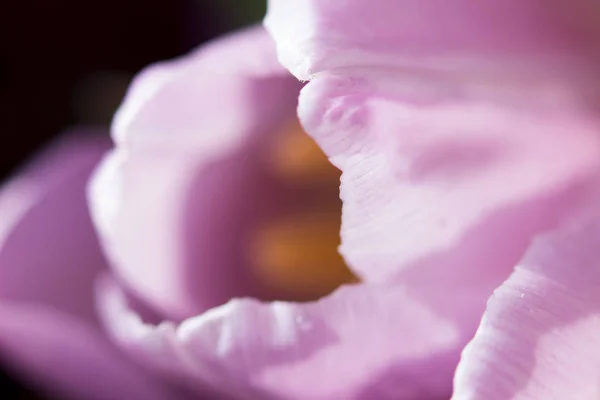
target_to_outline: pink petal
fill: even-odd
[[[114,340],[135,358],[146,365],[152,366],[167,376],[176,377],[202,390],[208,385],[218,390],[226,391],[235,398],[313,400],[345,399],[349,400],[386,399],[402,400],[448,398],[451,390],[451,378],[457,361],[458,353],[468,338],[463,335],[459,326],[444,316],[437,314],[411,296],[405,286],[391,287],[361,285],[344,287],[328,297],[314,303],[263,303],[250,299],[234,299],[226,304],[184,321],[179,325],[166,322],[156,326],[144,322],[129,308],[121,290],[109,277],[100,282],[98,289],[98,303],[106,325]],[[450,302],[460,293],[450,290],[442,295]],[[443,296],[438,292],[432,291],[432,296]]]
[[[180,60],[151,67],[136,79],[114,121],[113,132],[118,147],[105,161],[95,178],[90,191],[92,212],[107,251],[119,276],[142,298],[163,312],[178,318],[186,317],[227,301],[233,293],[240,295],[254,295],[245,257],[242,251],[249,226],[271,207],[276,195],[262,170],[266,151],[265,140],[294,118],[299,84],[276,63],[273,43],[261,28],[252,28],[213,43]]]
[[[97,330],[84,322],[49,307],[33,304],[11,304],[4,302],[0,304],[0,350],[3,360],[27,382],[38,386],[48,393],[58,398],[100,400],[126,399],[131,400],[175,400],[192,399],[183,393],[167,386],[155,377],[146,374],[136,365],[119,352]]]
[[[597,23],[600,11],[595,1],[583,0],[566,1],[558,0],[456,0],[374,0],[369,2],[358,0],[270,0],[265,24],[276,40],[281,62],[300,79],[306,80],[320,72],[349,67],[392,67],[479,71],[503,71],[534,67],[534,75],[560,71],[565,66],[596,58],[600,27]]]
[[[407,267],[418,266],[437,276],[445,271],[452,276],[459,271],[470,270],[488,282],[490,290],[502,282],[522,254],[534,234],[553,225],[576,207],[587,178],[600,166],[598,119],[588,112],[568,86],[526,87],[507,86],[501,89],[490,85],[485,90],[467,82],[450,80],[412,81],[410,87],[404,87],[392,77],[365,75],[361,76],[323,77],[310,82],[301,93],[299,112],[307,131],[313,135],[334,163],[343,170],[341,192],[343,202],[342,243],[340,250],[350,267],[366,280],[406,279]]]
[[[106,267],[87,210],[84,188],[91,171],[109,147],[109,141],[99,135],[104,132],[77,131],[67,135],[48,149],[23,171],[3,187],[0,192],[0,301],[22,301],[44,304],[89,320],[95,320],[92,290],[92,283],[97,273]]]
[[[98,133],[79,129],[64,137],[48,149],[29,166],[4,186],[0,192],[0,350],[3,366],[10,369],[27,382],[34,383],[54,395],[75,399],[122,399],[140,400],[177,399],[176,394],[157,382],[117,351],[97,329],[92,285],[97,273],[106,267],[87,212],[85,197],[85,185],[92,170],[108,147],[108,140]]]
[[[594,400],[600,398],[600,273],[598,262],[600,255],[600,223],[597,197],[589,212],[583,213],[581,218],[537,239],[512,275],[492,296],[478,332],[463,354],[455,380],[455,400],[481,399],[492,400]]]
[[[402,90],[388,79],[381,77],[358,78],[329,76],[315,79],[304,88],[300,98],[299,113],[305,127],[342,171],[341,197],[343,201],[341,252],[350,268],[368,284],[375,282],[394,282],[405,285],[410,296],[433,312],[460,327],[463,337],[472,336],[493,290],[505,280],[535,234],[552,227],[574,211],[589,188],[589,178],[600,166],[598,123],[571,97],[560,91],[540,91],[540,96],[555,94],[545,99],[535,99],[529,91],[526,96],[514,88],[505,93],[491,87],[480,93],[462,82],[443,81],[415,84],[416,90]]]
[[[143,70],[134,80],[113,121],[111,132],[117,144],[127,144],[129,151],[141,147],[149,149],[176,150],[191,153],[217,151],[234,145],[253,132],[279,122],[281,113],[289,112],[289,107],[293,105],[299,86],[289,79],[287,71],[277,63],[273,42],[259,25],[229,35],[214,41],[178,59],[158,63]]]

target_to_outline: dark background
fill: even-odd
[[[259,20],[264,14],[266,0],[7,0],[0,3],[0,179],[4,179],[37,150],[62,131],[73,125],[94,125],[107,126],[133,75],[147,64],[180,55],[201,43],[223,33]],[[3,399],[23,399],[42,398],[33,394],[34,388],[26,389],[0,370],[0,390]]]
[[[217,35],[260,19],[264,13],[264,0],[105,0],[97,1],[67,0],[9,0],[0,2],[0,129],[2,141],[0,147],[0,178],[5,176],[29,154],[59,132],[74,124],[94,124],[107,125],[133,74],[149,63],[176,56]]]

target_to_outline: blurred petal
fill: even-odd
[[[455,0],[376,0],[367,2],[359,0],[270,0],[265,25],[276,41],[280,60],[296,76],[305,81],[319,72],[348,67],[381,67],[426,68],[447,70],[502,71],[534,67],[536,74],[546,74],[559,71],[565,66],[598,57],[596,50],[600,40],[598,20],[600,8],[594,0],[563,1],[559,0]]]
[[[137,366],[120,354],[95,328],[66,314],[38,304],[17,304],[0,303],[0,350],[4,361],[26,381],[40,387],[49,394],[58,398],[100,400],[174,400],[191,399],[182,393],[169,388],[154,377],[146,374]]]
[[[135,80],[114,121],[113,132],[118,147],[103,163],[90,187],[90,199],[94,220],[99,228],[106,249],[120,277],[141,297],[162,311],[176,318],[186,317],[227,301],[233,294],[252,295],[246,257],[242,250],[249,224],[271,207],[273,192],[261,169],[267,149],[263,142],[294,117],[299,85],[276,61],[272,42],[261,28],[252,28],[213,43],[179,60],[150,67]]]
[[[600,275],[598,263],[600,256],[600,223],[597,198],[590,211],[571,223],[537,239],[512,275],[492,296],[480,327],[475,337],[465,350],[456,375],[454,399],[519,400],[592,400],[600,398]]]
[[[358,285],[344,287],[328,297],[313,303],[260,302],[252,299],[235,299],[224,305],[184,321],[179,326],[166,322],[156,326],[145,323],[130,309],[118,285],[107,277],[98,286],[99,309],[114,340],[135,358],[171,377],[177,377],[204,390],[206,385],[228,392],[236,398],[312,400],[340,399],[357,400],[386,399],[403,400],[448,398],[451,391],[451,380],[460,350],[465,342],[459,326],[430,310],[408,294],[405,287],[390,287]],[[455,297],[443,293],[448,302]],[[433,292],[432,296],[441,296],[439,292]]]
[[[92,170],[109,147],[109,139],[99,135],[104,132],[78,131],[67,135],[49,148],[29,166],[0,190],[0,301],[24,301],[44,304],[89,320],[95,320],[92,290],[92,283],[98,271],[107,267],[89,217],[85,196],[85,185]]]
[[[288,112],[293,107],[299,86],[293,80],[288,78],[288,73],[277,61],[273,42],[261,27],[256,26],[234,33],[202,46],[189,54],[178,59],[158,63],[145,69],[134,80],[123,102],[115,116],[111,130],[113,137],[118,144],[126,144],[131,151],[139,147],[175,150],[191,153],[218,151],[245,139],[251,132],[279,123],[282,113]]]
[[[22,379],[40,386],[52,394],[75,399],[172,399],[176,398],[118,353],[99,332],[96,325],[92,284],[98,272],[106,267],[87,212],[85,197],[85,186],[90,173],[110,143],[97,132],[79,130],[64,137],[39,156],[32,164],[4,186],[0,193],[0,351],[3,365],[15,371]]]

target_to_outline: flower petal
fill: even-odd
[[[436,81],[429,83],[412,82],[416,87],[404,88],[383,77],[358,78],[329,76],[314,79],[301,92],[299,111],[303,124],[342,172],[341,197],[343,201],[341,252],[348,266],[368,284],[375,282],[395,282],[406,286],[409,294],[421,304],[461,328],[462,335],[472,338],[491,292],[506,279],[536,233],[554,226],[575,211],[591,187],[590,176],[598,170],[600,159],[596,120],[573,98],[559,91],[543,100],[522,93],[480,92],[462,82]]]
[[[118,145],[124,144],[131,150],[141,147],[176,150],[190,153],[218,151],[233,145],[247,137],[249,133],[280,122],[280,113],[289,112],[289,108],[293,107],[299,86],[289,79],[287,71],[277,62],[273,42],[259,25],[231,34],[201,47],[187,55],[175,60],[158,63],[143,70],[134,80],[113,121],[111,132]]]
[[[596,22],[600,14],[600,8],[595,1],[577,0],[567,2],[560,0],[485,0],[481,1],[465,0],[450,1],[440,0],[376,0],[367,2],[359,0],[270,0],[265,24],[276,41],[281,62],[298,78],[307,80],[316,73],[344,67],[384,66],[481,71],[497,70],[506,73],[509,65],[521,69],[525,66],[533,66],[538,75],[561,70],[560,64],[573,64],[578,56],[584,59],[596,58],[600,27]]]
[[[53,395],[75,399],[175,399],[175,393],[158,383],[116,350],[98,330],[92,286],[97,273],[106,267],[86,208],[85,187],[91,171],[109,147],[108,138],[100,135],[107,132],[79,129],[66,135],[35,159],[33,163],[6,184],[0,191],[0,350],[3,365],[28,382],[39,386]]]
[[[83,322],[66,314],[39,304],[12,303],[1,302],[0,307],[0,350],[3,360],[28,383],[36,385],[54,398],[101,400],[123,399],[134,400],[181,400],[189,398],[184,393],[169,387],[150,375],[145,374],[140,368],[115,349],[98,330]]]
[[[404,286],[390,287],[359,285],[344,287],[328,297],[314,303],[263,303],[250,299],[236,299],[196,317],[189,318],[177,326],[167,321],[157,326],[145,323],[130,309],[118,285],[111,278],[104,278],[98,286],[98,303],[106,325],[114,340],[135,358],[169,376],[177,377],[204,390],[205,384],[227,392],[235,398],[262,399],[344,399],[353,400],[382,399],[447,398],[451,390],[451,379],[460,350],[468,338],[454,322],[433,312],[410,295]],[[446,301],[452,301],[452,290]],[[432,296],[442,296],[432,290]]]
[[[365,280],[382,280],[401,277],[412,266],[428,269],[435,275],[445,270],[450,274],[468,269],[481,274],[492,274],[496,285],[502,282],[522,255],[532,235],[553,225],[575,208],[589,176],[598,170],[600,161],[600,140],[597,117],[585,109],[577,95],[568,86],[480,88],[467,82],[440,79],[406,82],[401,77],[364,76],[321,77],[309,83],[301,93],[299,112],[303,124],[343,173],[341,189],[343,208],[341,252],[350,267]]]
[[[294,117],[299,85],[276,61],[272,42],[261,28],[252,28],[216,42],[178,61],[151,67],[136,79],[114,121],[113,132],[118,148],[104,161],[89,190],[92,212],[106,248],[119,276],[142,298],[163,312],[178,318],[189,316],[226,301],[232,294],[253,295],[244,249],[244,239],[250,224],[271,207],[275,193],[268,188],[273,186],[262,170],[266,151],[265,140]]]
[[[492,296],[480,327],[475,337],[465,350],[455,378],[455,400],[481,399],[492,400],[521,399],[566,400],[590,400],[600,398],[600,270],[597,265],[600,254],[600,223],[597,198],[590,211],[584,212],[582,217],[537,239],[512,275]]]
[[[34,163],[5,185],[0,192],[0,301],[24,301],[44,304],[89,320],[95,320],[92,290],[92,283],[97,273],[106,267],[87,209],[85,197],[85,185],[92,170],[109,147],[109,141],[97,132],[81,130],[66,135],[37,158]]]

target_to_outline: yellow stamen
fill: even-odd
[[[252,251],[256,274],[264,285],[278,293],[280,299],[301,300],[313,300],[328,294],[342,284],[359,282],[357,278],[346,266],[344,261],[338,252],[340,221],[339,214],[308,214],[274,221],[258,231],[254,238]]]
[[[340,171],[330,163],[326,156],[313,139],[305,133],[298,121],[288,127],[284,132],[275,139],[272,155],[273,169],[277,174],[286,180],[315,183],[329,182],[339,184]]]
[[[283,300],[306,301],[317,299],[330,293],[342,284],[355,283],[359,282],[358,278],[347,268],[343,259],[337,251],[340,241],[341,210],[331,206],[340,202],[336,190],[322,191],[323,185],[331,185],[333,189],[339,186],[340,171],[332,165],[314,140],[304,132],[297,120],[276,137],[268,159],[270,171],[280,180],[308,188],[319,188],[315,193],[316,198],[307,199],[313,204],[321,200],[316,208],[267,221],[250,236],[251,250],[251,261],[256,277],[272,298]]]

